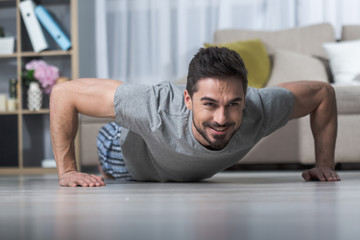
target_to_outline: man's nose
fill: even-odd
[[[223,107],[221,107],[217,109],[214,114],[214,122],[219,123],[217,124],[222,125],[226,123],[227,121],[227,116],[226,109]]]

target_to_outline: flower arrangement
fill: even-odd
[[[58,68],[52,65],[47,64],[45,61],[41,60],[36,60],[36,59],[31,61],[24,66],[27,71],[25,75],[25,80],[26,84],[31,84],[29,83],[37,80],[40,84],[42,89],[45,94],[50,94],[52,87],[56,84],[56,80],[60,77]]]

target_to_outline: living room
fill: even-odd
[[[194,239],[212,238],[235,239],[276,239],[280,238],[311,239],[353,239],[360,233],[355,223],[358,217],[360,150],[357,143],[360,136],[358,125],[360,121],[360,26],[359,1],[261,0],[256,1],[242,0],[181,0],[45,0],[33,1],[35,10],[42,5],[70,43],[67,47],[51,35],[51,28],[41,21],[41,13],[36,12],[40,27],[48,43],[43,49],[37,49],[39,41],[33,42],[30,31],[34,31],[33,24],[28,28],[21,5],[23,1],[3,0],[0,4],[0,26],[3,33],[0,37],[0,98],[1,144],[0,183],[1,239],[96,238],[119,238],[130,239],[151,238]],[[240,54],[248,71],[248,86],[256,88],[269,88],[281,83],[308,80],[328,83],[335,89],[337,109],[337,137],[334,159],[334,169],[341,178],[340,182],[308,182],[301,178],[302,172],[316,166],[314,139],[309,116],[291,121],[284,127],[264,138],[241,160],[227,169],[201,182],[185,183],[124,182],[116,179],[104,179],[106,186],[97,188],[68,188],[59,186],[55,159],[52,149],[50,133],[50,90],[36,73],[36,67],[40,65],[58,73],[51,86],[81,78],[115,79],[128,84],[152,85],[167,81],[184,91],[190,61],[200,48],[212,46],[231,48]],[[103,126],[115,119],[90,117],[80,113],[78,120],[79,125],[74,145],[77,170],[100,176],[97,136]],[[32,83],[36,82],[41,91],[30,93]],[[36,103],[37,95],[41,95],[40,107]]]

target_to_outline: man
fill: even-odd
[[[224,48],[213,47],[199,50],[190,63],[186,89],[183,93],[176,87],[169,83],[161,83],[153,86],[133,85],[112,80],[96,79],[82,79],[56,85],[51,94],[50,107],[50,127],[54,154],[57,164],[60,186],[78,186],[89,187],[105,185],[102,177],[78,172],[75,165],[74,140],[78,125],[78,113],[98,117],[115,117],[118,125],[122,126],[120,140],[123,162],[132,179],[139,181],[197,181],[208,178],[232,165],[242,158],[260,139],[286,124],[290,120],[310,114],[312,131],[314,136],[316,165],[313,169],[304,171],[303,176],[304,180],[336,181],[341,180],[334,170],[334,153],[337,129],[337,111],[334,90],[329,84],[309,81],[283,83],[276,87],[260,89],[247,88],[247,72],[240,56],[234,51]]]

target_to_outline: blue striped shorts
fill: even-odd
[[[97,137],[97,147],[100,164],[103,172],[117,179],[125,181],[130,181],[134,180],[129,173],[125,165],[124,159],[121,148],[119,139],[120,139],[122,129],[123,128],[113,121],[103,126],[100,130]]]

